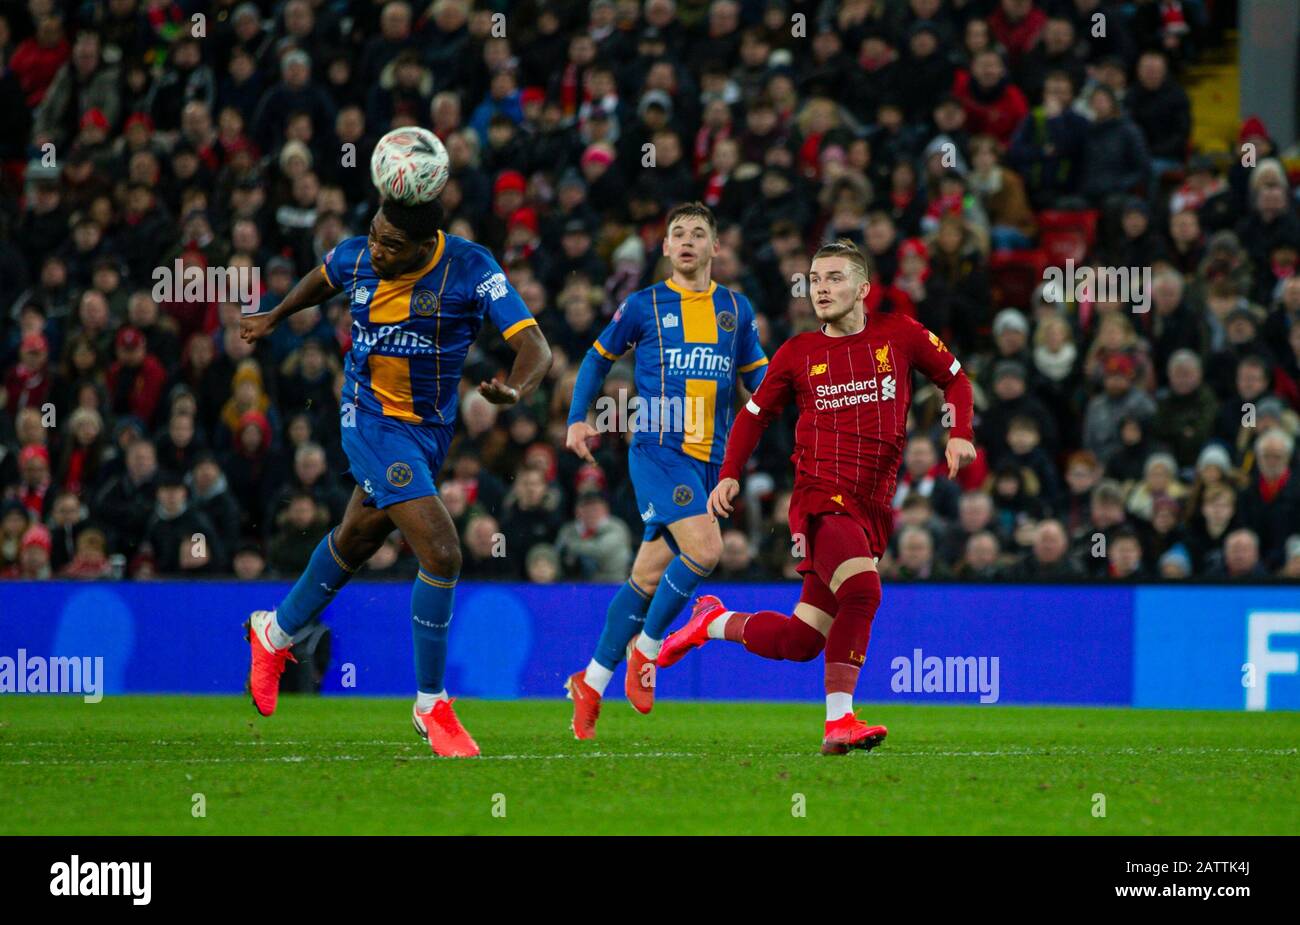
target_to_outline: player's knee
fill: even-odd
[[[461,570],[462,562],[462,556],[459,544],[453,542],[435,541],[426,545],[419,553],[420,566],[426,573],[441,577],[452,578],[458,576]]]
[[[878,573],[872,570],[867,570],[855,574],[843,581],[835,591],[835,597],[841,608],[845,605],[851,603],[863,604],[873,609],[881,603],[881,585]]]
[[[782,654],[785,659],[800,662],[809,661],[817,657],[825,647],[826,637],[813,627],[797,618],[793,618],[788,621],[782,641]]]
[[[683,553],[702,571],[711,572],[716,568],[720,560],[722,549],[722,544],[720,536],[708,536],[683,549]]]
[[[368,561],[382,542],[382,538],[377,542],[373,542],[353,526],[345,523],[341,525],[334,531],[333,540],[336,549],[340,556],[354,567]]]

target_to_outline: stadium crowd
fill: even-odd
[[[489,328],[469,355],[458,430],[439,490],[463,537],[465,578],[623,581],[641,529],[622,433],[603,434],[593,467],[562,450],[568,401],[581,358],[625,295],[668,274],[659,252],[667,209],[700,198],[719,216],[720,245],[713,276],[754,300],[767,353],[817,322],[799,281],[817,244],[839,236],[859,242],[873,267],[869,310],[911,313],[948,343],[975,380],[979,459],[951,482],[942,463],[942,409],[935,389],[918,391],[896,498],[898,527],[881,571],[894,579],[1300,579],[1300,478],[1293,478],[1300,393],[1300,212],[1274,141],[1258,118],[1245,120],[1238,139],[1254,156],[1192,152],[1190,103],[1179,76],[1223,36],[1209,0],[1141,0],[1123,7],[1098,0],[597,0],[502,3],[309,0],[222,2],[32,0],[0,3],[0,162],[0,575],[22,577],[296,576],[353,491],[339,447],[340,363],[350,341],[345,300],[300,313],[254,349],[237,336],[242,304],[154,286],[184,268],[258,268],[261,307],[270,308],[341,239],[365,232],[376,204],[366,165],[377,137],[400,124],[429,126],[446,142],[453,170],[442,199],[449,231],[490,246],[554,346],[555,366],[535,401],[502,412],[469,386],[508,367],[512,353]],[[794,577],[788,526],[791,427],[773,426],[754,458],[716,577],[740,581]],[[1042,286],[1048,241],[1064,220],[1076,220],[1083,266],[1152,268],[1144,298]],[[413,577],[415,561],[396,534],[365,568],[368,575]],[[607,378],[606,395],[632,389],[628,355]]]

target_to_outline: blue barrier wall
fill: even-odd
[[[915,689],[935,660],[970,659],[996,671],[996,702],[1276,709],[1300,709],[1300,670],[1293,666],[1300,639],[1300,596],[1295,589],[890,584],[874,627],[859,699],[977,703],[982,697],[970,685],[930,692]],[[107,693],[136,692],[232,693],[242,691],[247,655],[240,625],[250,610],[272,607],[289,588],[284,583],[174,582],[101,584],[0,582],[0,655],[104,656]],[[448,689],[457,695],[494,698],[562,696],[563,678],[586,663],[596,640],[613,586],[464,583],[458,590],[449,657]],[[324,615],[334,632],[334,655],[325,690],[366,695],[409,694],[412,690],[408,584],[355,582],[348,585]],[[695,653],[659,677],[660,697],[727,699],[821,699],[821,663],[801,664],[765,661],[732,644],[717,643]],[[797,598],[798,584],[711,586],[733,610],[791,609]],[[343,690],[343,665],[355,666],[355,687]],[[1251,689],[1241,667],[1253,658],[1259,661]]]

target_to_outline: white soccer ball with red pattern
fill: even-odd
[[[441,194],[449,175],[449,157],[443,144],[433,132],[419,127],[404,127],[390,131],[379,140],[371,157],[371,178],[382,199],[413,205],[431,202]]]

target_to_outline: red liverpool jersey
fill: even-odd
[[[799,410],[792,461],[795,469],[795,489],[791,509],[791,530],[803,534],[808,516],[836,510],[852,514],[870,534],[879,532],[878,524],[888,512],[906,439],[906,421],[912,393],[912,369],[917,369],[942,389],[955,408],[951,436],[972,439],[972,391],[958,361],[939,338],[910,317],[894,313],[871,312],[863,331],[851,336],[831,337],[819,330],[798,335],[782,345],[771,359],[767,376],[736,422],[719,475],[737,479],[761,432],[793,398]]]

